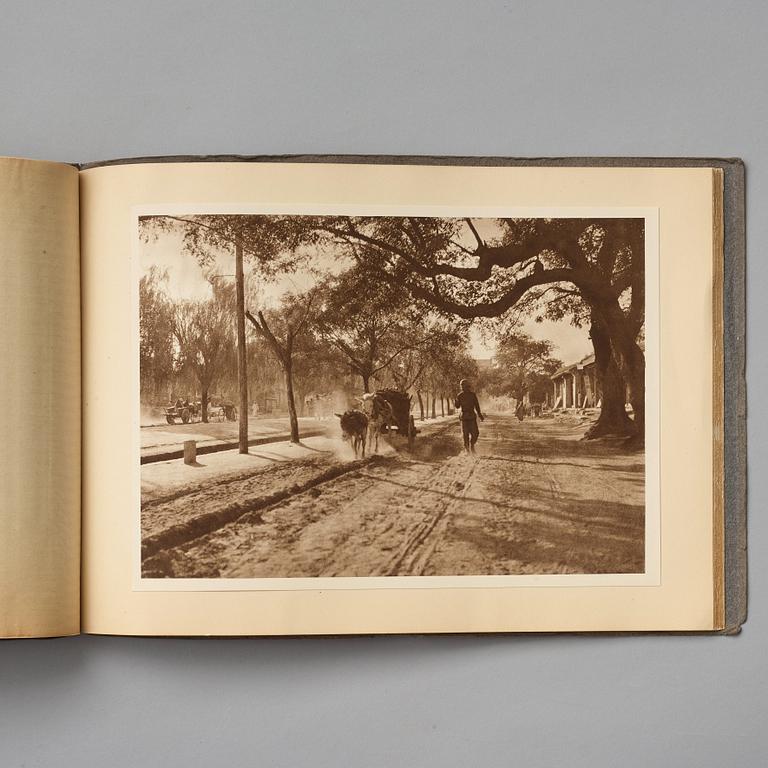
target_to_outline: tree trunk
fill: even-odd
[[[645,428],[645,366],[644,353],[634,341],[625,352],[626,357],[630,360],[628,367],[627,378],[629,385],[635,431],[634,441],[640,444],[644,444]]]
[[[201,388],[201,419],[203,423],[208,423],[208,388]]]
[[[299,427],[293,389],[292,366],[291,362],[288,362],[283,368],[287,402],[289,414],[290,428],[290,442],[295,443],[300,443]]]
[[[586,439],[610,436],[629,437],[635,434],[635,425],[626,412],[626,388],[624,379],[614,357],[609,336],[600,322],[593,318],[590,334],[595,354],[596,379],[601,393],[601,408],[598,420],[585,435]]]
[[[307,407],[306,398],[309,393],[305,392],[301,387],[294,387],[294,399],[298,402],[297,413],[302,417],[310,417],[314,415],[312,409]]]
[[[615,306],[610,308],[611,312],[607,318],[611,332],[610,337],[611,346],[615,360],[624,379],[629,384],[630,394],[630,400],[633,410],[634,431],[633,442],[640,445],[644,444],[645,428],[645,362],[644,353],[637,344],[635,331],[632,323],[628,322],[619,308]]]
[[[445,415],[445,399],[443,394],[440,395],[441,407],[441,416],[444,417]]]
[[[419,405],[420,413],[420,421],[424,421],[425,416],[425,412],[423,398],[420,390],[417,390],[417,396]]]
[[[370,393],[370,375],[366,373],[360,372],[361,377],[363,382],[363,387],[364,393]]]
[[[436,418],[436,397],[434,392],[433,391],[432,396],[431,416],[432,420]]]

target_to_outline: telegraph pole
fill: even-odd
[[[248,454],[248,402],[246,356],[245,313],[244,284],[243,257],[243,250],[240,242],[236,240],[235,247],[236,277],[236,292],[237,310],[236,315],[237,337],[238,369],[239,397],[239,454]]]

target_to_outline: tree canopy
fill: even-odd
[[[633,427],[641,433],[644,420],[644,355],[640,341],[644,324],[644,221],[636,218],[498,218],[494,219],[375,216],[340,216],[195,214],[141,217],[142,235],[146,243],[172,232],[179,238],[183,252],[195,260],[214,286],[214,299],[231,308],[227,285],[218,282],[221,260],[237,248],[264,296],[287,275],[312,275],[316,283],[311,309],[301,323],[300,334],[295,334],[299,290],[260,306],[250,296],[252,326],[279,360],[290,340],[300,335],[321,349],[330,365],[329,347],[335,349],[368,391],[373,379],[408,388],[447,386],[446,375],[468,365],[468,324],[487,318],[503,321],[499,328],[513,329],[522,318],[564,320],[588,329],[594,341],[600,375],[615,381],[608,391],[623,399],[623,381],[628,384],[635,414]],[[142,363],[153,376],[167,376],[167,307],[163,304],[161,275],[147,274],[141,288],[146,330],[142,330]],[[498,345],[502,361],[520,353],[514,332]],[[525,388],[524,376],[511,364],[518,389]],[[272,328],[286,331],[281,337]]]

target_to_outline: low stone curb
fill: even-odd
[[[177,459],[184,457],[184,447],[158,453],[149,453],[140,457],[140,464],[146,464]],[[197,447],[197,455],[201,455],[236,449],[239,447],[239,440],[199,445]],[[281,433],[251,439],[247,442],[249,447],[272,443],[290,441],[290,433]],[[300,436],[302,439],[306,438],[327,435],[327,430],[323,429],[303,430]]]

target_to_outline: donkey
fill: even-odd
[[[368,418],[367,433],[368,450],[378,452],[378,446],[379,436],[383,427],[390,427],[394,420],[394,415],[391,404],[381,395],[373,393],[365,393],[359,400],[363,411]]]
[[[344,440],[350,442],[357,458],[360,451],[363,459],[365,458],[366,434],[368,429],[369,421],[367,415],[359,410],[354,409],[348,410],[343,414],[336,413],[335,415],[339,418],[342,431],[342,436]]]

